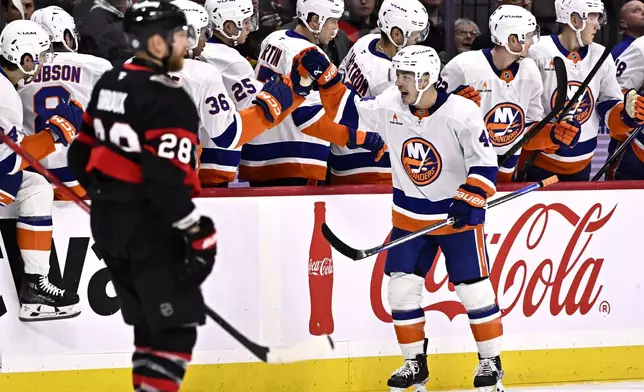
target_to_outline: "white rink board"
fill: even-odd
[[[644,293],[644,256],[640,253],[638,223],[644,190],[538,191],[489,210],[486,228],[493,282],[497,283],[500,307],[510,309],[504,319],[504,350],[521,350],[644,345],[644,315],[639,311]],[[314,219],[313,202],[325,201],[327,222],[337,235],[352,246],[368,248],[383,242],[391,229],[390,194],[271,197],[211,198],[197,199],[198,208],[215,220],[219,236],[218,256],[214,271],[204,286],[205,301],[251,338],[267,343],[287,344],[309,338],[308,257]],[[122,367],[129,366],[132,347],[132,332],[123,324],[120,312],[104,316],[97,314],[88,302],[88,287],[94,275],[105,266],[89,248],[85,256],[79,287],[83,312],[77,319],[25,324],[17,320],[18,300],[6,259],[0,263],[0,291],[9,312],[0,318],[0,351],[3,372]],[[351,261],[334,251],[333,315],[335,324],[336,358],[394,355],[400,354],[391,323],[387,321],[386,277],[382,278],[383,258]],[[465,314],[445,282],[446,274],[442,258],[427,280],[423,304],[428,307],[426,328],[432,353],[474,352],[475,348]],[[211,321],[201,329],[193,363],[235,363],[255,360]],[[54,210],[54,235],[59,264],[64,271],[70,238],[90,238],[88,215],[69,203],[56,203]],[[114,295],[108,283],[107,295]]]

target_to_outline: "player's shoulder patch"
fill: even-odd
[[[162,74],[164,75],[153,75],[150,77],[150,81],[160,83],[168,87],[175,88],[181,88],[181,86],[179,82],[173,79],[168,75]]]

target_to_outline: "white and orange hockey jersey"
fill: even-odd
[[[45,128],[45,122],[53,115],[53,111],[62,100],[67,101],[73,99],[79,102],[84,108],[88,105],[94,85],[104,73],[112,68],[111,63],[104,59],[89,55],[72,52],[60,52],[55,54],[51,63],[43,65],[39,73],[30,82],[22,84],[18,87],[18,92],[22,100],[24,110],[23,131],[27,136],[40,131]],[[83,196],[85,192],[76,180],[67,166],[67,148],[57,142],[55,153],[50,155],[41,162],[45,167],[49,169],[68,187],[75,191],[78,195]],[[55,199],[60,200],[67,199],[55,188]]]
[[[496,193],[497,157],[492,145],[487,141],[487,130],[479,107],[473,102],[465,98],[439,91],[436,103],[421,116],[412,113],[409,106],[403,103],[396,87],[390,87],[377,97],[360,98],[352,91],[339,83],[322,93],[325,107],[338,122],[350,127],[377,131],[384,140],[390,152],[393,182],[393,226],[408,231],[415,231],[446,218],[453,196],[460,185],[466,183],[483,188],[489,197]],[[450,226],[431,233],[437,235],[454,233],[455,229]],[[345,89],[343,94],[334,89]],[[467,226],[460,231],[473,229]],[[334,114],[331,108],[338,108]]]
[[[23,120],[23,108],[21,99],[15,87],[0,67],[0,108],[0,130],[10,137],[32,156],[40,160],[55,152],[54,141],[49,132],[43,132],[37,135],[26,135],[22,132]],[[28,164],[6,144],[0,141],[0,178],[5,178],[0,183],[0,206],[10,205],[15,199],[20,185],[21,178],[17,176],[9,179],[9,175],[13,175],[26,168]]]
[[[623,91],[626,90],[634,89],[640,94],[644,94],[644,37],[639,37],[616,59],[616,74],[618,82]],[[638,136],[633,141],[630,148],[640,161],[644,162],[644,133],[640,132]],[[627,136],[623,135],[616,138],[620,140],[625,140]]]
[[[261,91],[263,83],[257,80],[253,68],[246,58],[239,53],[236,49],[221,42],[216,37],[212,37],[207,42],[201,54],[199,59],[204,61],[215,67],[221,75],[225,88],[235,107],[239,111],[253,105],[253,101],[257,93]]]
[[[376,96],[395,84],[390,78],[391,59],[383,53],[377,50],[376,46],[380,38],[380,34],[370,34],[361,38],[356,42],[340,65],[339,70],[343,75],[343,82],[352,86],[361,97]],[[387,151],[377,163],[372,152],[362,148],[351,149],[347,147],[331,144],[330,150],[329,163],[332,184],[391,184],[391,165]]]
[[[479,91],[481,98],[481,109],[488,132],[488,137],[498,156],[501,156],[521,140],[525,130],[533,123],[540,121],[544,114],[541,99],[543,92],[543,87],[539,70],[532,59],[526,58],[517,63],[513,63],[508,69],[500,70],[493,64],[491,48],[478,51],[470,51],[462,53],[457,56],[446,65],[442,71],[439,83],[441,88],[451,91],[462,85],[470,85]],[[498,182],[510,182],[520,155],[520,149],[516,154],[505,162],[499,167]]]
[[[620,116],[623,106],[623,95],[615,76],[616,68],[613,60],[608,59],[603,64],[571,111],[581,125],[581,135],[578,143],[571,148],[559,148],[555,153],[540,153],[534,165],[556,174],[573,174],[584,170],[590,163],[597,145],[597,139],[601,118],[611,131],[621,134],[628,132],[629,128],[622,122]],[[557,36],[553,35],[543,38],[529,49],[529,57],[533,59],[537,65],[542,77],[544,88],[542,103],[546,112],[552,109],[557,91],[553,58],[562,57],[566,66],[568,80],[567,101],[574,95],[602,54],[604,47],[595,43],[571,53],[562,46]]]
[[[267,181],[285,178],[304,178],[316,181],[325,180],[329,148],[329,142],[310,135],[315,135],[334,125],[331,119],[326,116],[321,104],[318,92],[312,92],[303,104],[279,125],[257,137],[243,146],[239,174],[240,178],[249,181]],[[255,70],[258,81],[264,82],[276,74],[290,75],[293,58],[303,50],[310,47],[317,47],[303,36],[292,30],[280,30],[269,34],[262,43],[259,58]]]
[[[213,185],[234,181],[237,172],[240,156],[240,148],[230,148],[237,145],[240,133],[241,121],[238,117],[234,103],[228,94],[222,78],[215,67],[205,62],[185,58],[183,70],[170,74],[188,93],[193,100],[200,115],[200,122],[199,137],[202,148],[200,159],[199,177],[202,184],[207,185]],[[223,139],[218,139],[222,135],[231,135]]]

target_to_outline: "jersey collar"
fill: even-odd
[[[575,51],[570,52],[563,46],[558,37],[558,35],[554,34],[551,37],[555,45],[560,52],[567,58],[575,62],[575,63],[584,59],[588,53],[588,46],[583,47]]]
[[[391,61],[391,58],[390,58],[385,54],[377,50],[376,46],[380,38],[375,38],[370,42],[368,46],[368,50],[375,56],[386,60]]]
[[[302,35],[291,29],[289,30],[288,30],[284,33],[289,37],[302,39],[308,42],[310,42],[306,37]]]
[[[123,69],[131,71],[139,71],[148,72],[165,73],[160,66],[150,61],[134,57],[130,62],[123,65]]]
[[[419,109],[412,105],[409,105],[409,108],[412,114],[420,120],[427,117],[431,116],[443,106],[449,97],[450,94],[441,90],[437,90],[437,97],[435,103],[430,108],[426,109]]]
[[[488,48],[481,50],[487,60],[491,68],[496,75],[501,79],[508,83],[515,78],[519,70],[519,63],[517,62],[512,63],[509,67],[503,70],[499,70],[495,65],[493,61],[492,53],[492,49]]]

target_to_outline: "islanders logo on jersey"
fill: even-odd
[[[595,104],[594,97],[590,88],[586,87],[585,91],[582,94],[577,102],[571,107],[570,113],[574,115],[579,124],[583,124],[589,120],[593,112]],[[582,83],[577,81],[569,81],[566,96],[566,106],[578,90]],[[557,95],[557,89],[555,89],[551,98],[551,103],[550,101],[551,108],[554,107],[555,100]]]
[[[403,144],[401,155],[401,162],[408,176],[415,185],[422,186],[428,185],[437,179],[442,169],[442,160],[436,148],[429,142],[422,138],[417,137],[406,140]]]
[[[506,102],[498,104],[487,113],[484,120],[487,128],[490,140],[494,146],[499,147],[508,145],[515,141],[524,131],[525,123],[525,115],[523,109],[517,104]]]

